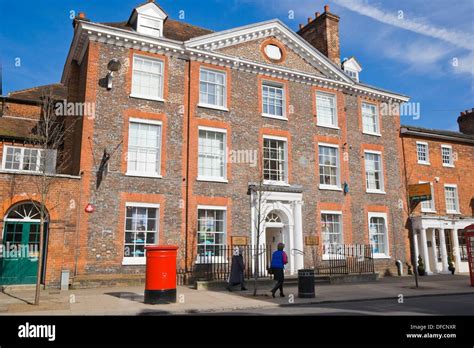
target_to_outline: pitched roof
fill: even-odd
[[[163,32],[164,37],[172,40],[181,41],[186,41],[193,38],[209,34],[214,31],[207,29],[189,24],[184,22],[173,20],[168,18],[164,23]],[[100,24],[125,30],[134,31],[134,29],[128,24],[130,23],[123,21],[125,22],[100,23]]]
[[[12,117],[0,117],[0,138],[6,139],[23,140],[31,139],[35,138],[35,129],[39,121],[31,119]]]
[[[40,100],[42,96],[47,96],[52,95],[56,99],[67,99],[67,88],[63,85],[59,83],[55,83],[57,84],[52,84],[48,85],[38,86],[22,90],[14,91],[9,93],[8,96],[12,98],[28,100]]]
[[[474,135],[470,135],[458,132],[452,131],[433,129],[427,128],[417,127],[406,125],[401,125],[401,135],[412,135],[422,137],[431,138],[448,139],[460,141],[465,141],[470,143],[474,143]]]

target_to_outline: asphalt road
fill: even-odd
[[[429,296],[413,298],[405,298],[402,303],[398,303],[398,299],[330,303],[324,304],[294,305],[283,306],[276,308],[266,308],[242,310],[234,310],[230,312],[209,313],[209,315],[474,315],[474,294],[465,294],[463,295],[433,296]],[[200,315],[205,315],[205,313],[200,313]]]

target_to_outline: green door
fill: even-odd
[[[18,222],[6,221],[4,225],[3,252],[3,256],[0,262],[0,285],[25,284],[35,284],[37,278],[39,235],[39,223],[27,222]]]

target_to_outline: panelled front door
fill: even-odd
[[[35,284],[37,277],[38,258],[39,252],[39,230],[40,224],[36,222],[6,221],[4,226],[3,243],[3,256],[0,261],[0,285],[23,284]]]

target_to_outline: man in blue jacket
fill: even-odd
[[[271,261],[271,268],[274,274],[274,278],[277,282],[273,289],[271,291],[273,299],[275,297],[275,293],[279,288],[281,297],[285,297],[283,292],[284,274],[284,265],[288,263],[287,254],[283,251],[284,247],[284,243],[279,243],[277,247],[278,250],[273,253]]]

